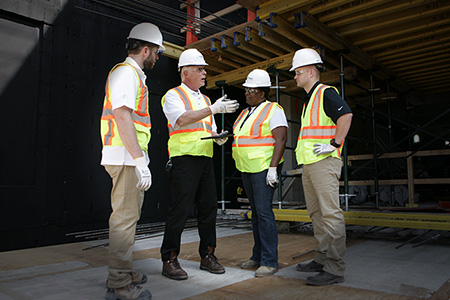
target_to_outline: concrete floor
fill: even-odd
[[[314,287],[306,284],[305,279],[312,274],[296,272],[295,267],[297,263],[312,259],[312,253],[296,259],[291,258],[314,248],[316,242],[310,233],[293,233],[279,234],[279,253],[280,271],[274,276],[263,278],[255,278],[253,270],[241,270],[239,264],[250,257],[252,244],[252,233],[248,230],[217,227],[218,245],[216,253],[222,264],[227,267],[224,275],[215,275],[199,269],[198,244],[198,235],[195,229],[183,233],[180,263],[189,275],[189,279],[184,281],[173,281],[161,275],[162,264],[159,258],[159,249],[162,240],[161,236],[137,241],[134,250],[135,270],[147,273],[149,280],[144,286],[152,292],[154,299],[359,299],[421,299],[450,300],[450,245],[427,244],[413,249],[410,244],[395,250],[398,241],[360,239],[349,242],[346,256],[347,268],[344,283],[322,287]],[[69,299],[74,300],[103,299],[107,271],[106,248],[100,247],[87,250],[81,249],[108,241],[84,242],[6,252],[0,253],[0,300],[22,300],[35,299],[54,300]]]

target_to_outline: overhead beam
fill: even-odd
[[[164,42],[163,45],[166,49],[162,54],[162,55],[178,60],[181,54],[185,49],[184,47],[168,42]]]
[[[289,11],[294,10],[314,2],[317,0],[298,1],[286,0],[274,0],[261,4],[256,10],[256,20],[265,20],[270,17],[270,13],[274,13],[281,14]]]
[[[312,16],[304,12],[297,16],[300,18],[298,23],[300,30],[330,49],[335,51],[344,50],[349,50],[349,54],[345,55],[345,58],[354,64],[366,70],[372,71],[377,78],[384,80],[394,77],[393,73],[381,64],[376,61],[365,52],[324,24],[320,22]],[[406,82],[399,78],[397,78],[391,82],[392,86],[401,91],[405,91],[410,89],[410,87]]]
[[[256,46],[256,45],[250,43],[245,40],[245,34],[241,34],[240,32],[235,32],[234,35],[233,44],[237,47],[241,48],[252,54],[262,57],[264,59],[268,59],[272,58],[276,56],[274,53],[270,52],[269,51]]]
[[[291,66],[294,53],[290,53],[285,55],[267,60],[244,67],[234,70],[215,76],[208,78],[206,88],[210,89],[213,88],[217,88],[214,83],[217,81],[225,81],[228,85],[236,84],[243,81],[252,70],[257,69],[261,69],[265,70],[271,66],[274,66],[278,69],[286,69]]]

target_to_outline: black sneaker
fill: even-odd
[[[321,272],[324,266],[323,265],[318,263],[313,260],[311,262],[307,263],[299,264],[296,266],[296,270],[300,272]]]
[[[336,283],[341,283],[345,281],[344,277],[343,276],[339,276],[329,273],[325,271],[320,271],[317,275],[313,276],[307,278],[307,283],[311,285],[319,286],[328,285]]]

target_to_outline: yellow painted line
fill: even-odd
[[[348,225],[375,226],[389,227],[410,228],[440,230],[445,230],[450,231],[450,214],[408,213],[388,213],[366,212],[352,212],[344,212],[345,223]],[[307,210],[274,209],[275,219],[278,221],[303,222],[311,222]],[[251,210],[245,213],[241,213],[241,216],[251,218]]]

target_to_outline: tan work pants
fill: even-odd
[[[308,212],[313,224],[314,231],[314,235],[319,244],[315,250],[316,252],[314,259],[317,263],[324,265],[324,271],[339,276],[343,276],[345,268],[345,263],[343,259],[346,248],[346,234],[345,223],[342,209],[340,208],[339,195],[339,181],[342,164],[341,160],[331,157],[326,158],[313,164],[303,165],[303,171],[302,180],[307,208]]]
[[[133,269],[132,252],[135,240],[135,233],[137,221],[139,220],[144,197],[144,192],[135,187],[138,180],[134,166],[116,166],[108,165],[104,167],[111,177],[113,184],[111,195],[111,199],[112,213],[109,220],[109,242],[108,265],[108,287],[113,288],[119,288],[131,283],[131,273]]]

